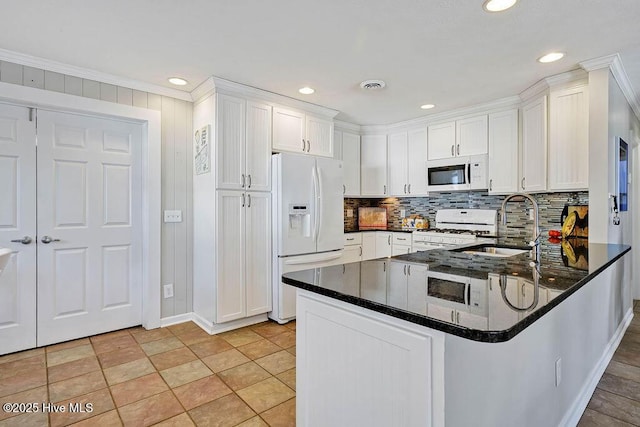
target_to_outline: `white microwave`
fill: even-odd
[[[483,190],[488,188],[488,172],[487,168],[488,160],[488,155],[483,155],[467,156],[427,161],[427,187],[429,192],[447,191],[476,190]]]

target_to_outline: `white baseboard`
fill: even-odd
[[[267,313],[263,314],[241,319],[223,323],[224,324],[216,324],[209,321],[195,313],[188,313],[191,317],[190,319],[206,332],[212,335],[228,331],[263,322],[268,321]]]
[[[173,325],[187,322],[194,321],[193,315],[194,313],[190,312],[173,316],[166,317],[161,319],[160,324],[161,327],[165,327]]]
[[[632,306],[627,312],[623,320],[608,344],[599,361],[592,370],[587,381],[560,423],[559,426],[576,426],[583,414],[600,380],[612,358],[630,323],[634,315]]]

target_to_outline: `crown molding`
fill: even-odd
[[[576,69],[543,78],[519,94],[520,99],[524,102],[543,94],[548,90],[559,85],[565,85],[569,83],[581,84],[588,83],[588,73],[581,69]]]
[[[357,124],[346,122],[339,120],[334,120],[334,129],[340,131],[355,132],[359,134],[361,131],[362,126]]]
[[[480,114],[487,114],[510,108],[517,108],[521,101],[519,96],[511,96],[472,106],[464,107],[439,113],[428,115],[413,119],[385,125],[361,125],[361,132],[364,134],[375,134],[384,133],[392,131],[400,131],[409,130],[426,126],[434,123],[453,119],[457,119]]]
[[[310,112],[329,118],[334,118],[339,112],[339,111],[315,104],[299,100],[275,93],[214,76],[211,76],[190,93],[192,98],[196,102],[204,97],[216,93],[222,93],[232,95],[237,95],[245,97],[258,99],[272,103],[299,109]]]
[[[619,53],[615,53],[615,54],[604,56],[581,62],[579,65],[588,72],[600,69],[608,68],[619,86],[637,118],[640,120],[640,101],[626,72]]]
[[[81,67],[66,64],[51,60],[20,53],[4,49],[0,49],[0,60],[17,64],[59,73],[67,75],[114,85],[170,97],[190,102],[192,102],[191,95],[187,92],[137,80],[127,78]]]

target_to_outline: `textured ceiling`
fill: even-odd
[[[482,11],[482,0],[274,0],[185,0],[68,0],[61,2],[22,0],[18,2],[3,1],[0,17],[0,48],[169,87],[166,79],[177,74],[190,81],[187,92],[212,75],[340,110],[339,119],[361,124],[387,124],[428,114],[418,107],[426,103],[436,103],[435,113],[517,94],[544,77],[577,68],[582,61],[619,52],[636,93],[640,88],[640,0],[522,0],[505,13],[491,14]],[[357,85],[364,79],[384,79],[388,87],[382,91],[365,93]],[[567,52],[565,59],[553,64],[538,64],[535,59],[552,49]],[[297,89],[308,84],[317,91],[311,96],[299,95]]]

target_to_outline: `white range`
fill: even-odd
[[[436,212],[435,228],[424,231],[420,230],[413,232],[412,241],[412,247],[414,251],[419,251],[435,249],[445,249],[464,244],[477,243],[488,241],[480,236],[496,236],[498,231],[497,216],[497,210],[475,209],[441,209]]]

